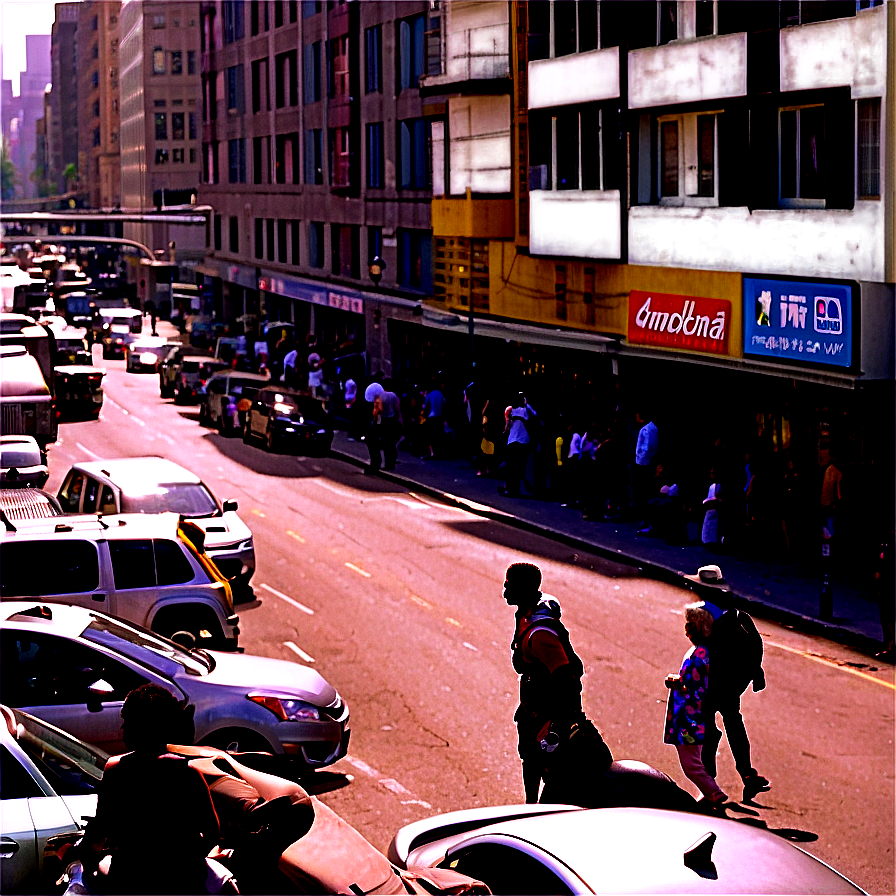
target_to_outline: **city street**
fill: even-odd
[[[503,572],[510,561],[536,562],[544,573],[543,589],[559,598],[574,647],[586,664],[585,706],[616,757],[646,760],[686,785],[674,750],[662,742],[666,695],[662,679],[678,667],[687,648],[681,610],[692,594],[639,576],[631,568],[571,551],[568,547],[484,519],[398,487],[337,459],[275,455],[197,425],[198,410],[160,399],[157,376],[124,373],[124,362],[96,360],[108,369],[101,421],[64,424],[50,454],[50,490],[55,491],[73,461],[158,453],[200,474],[220,499],[234,498],[257,543],[256,602],[238,605],[244,651],[310,663],[338,688],[352,709],[350,755],[331,768],[315,774],[310,788],[383,850],[400,825],[434,813],[469,807],[523,801],[513,718],[517,681],[509,660],[514,611],[502,601]],[[831,643],[762,621],[768,689],[744,696],[744,712],[758,770],[773,782],[752,806],[730,808],[728,815],[782,833],[874,894],[894,892],[894,668],[863,671],[868,658]],[[740,798],[739,779],[723,741],[718,781],[734,801]]]

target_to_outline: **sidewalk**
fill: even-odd
[[[713,556],[700,545],[668,546],[662,539],[637,537],[634,523],[584,521],[579,511],[552,501],[530,497],[514,498],[499,494],[500,479],[476,476],[473,467],[465,460],[423,460],[399,450],[399,464],[394,472],[379,471],[379,476],[433,495],[481,516],[544,535],[583,550],[637,566],[650,577],[692,588],[698,595],[722,604],[726,601],[719,590],[730,592],[730,600],[757,617],[772,620],[807,633],[851,646],[870,655],[882,649],[878,606],[856,583],[833,578],[833,619],[825,622],[818,617],[821,576],[817,569],[767,562],[751,562],[738,556]],[[333,442],[332,453],[358,465],[367,465],[369,458],[365,442],[349,441],[345,433],[337,430]],[[695,573],[700,566],[716,562],[723,570],[728,588],[695,585],[681,576]]]

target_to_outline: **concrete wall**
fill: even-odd
[[[454,97],[449,102],[450,177],[449,192],[452,196],[462,194],[469,188],[475,193],[509,193],[511,189],[511,139],[510,98],[506,96]]]
[[[529,109],[545,108],[611,99],[620,96],[619,69],[619,48],[607,49],[530,62],[528,69]]]
[[[588,258],[619,258],[621,251],[620,213],[620,194],[618,190],[602,191],[553,191],[539,190],[530,192],[530,250],[532,254]]]

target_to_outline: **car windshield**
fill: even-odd
[[[16,742],[31,759],[53,788],[59,795],[88,794],[95,793],[102,778],[108,755],[103,751],[81,742],[28,714],[12,709],[16,724]]]
[[[119,623],[109,618],[94,617],[82,633],[84,639],[125,655],[144,665],[159,669],[158,658],[169,661],[162,666],[161,671],[173,674],[176,670],[175,664],[193,675],[205,675],[214,667],[214,662],[208,654],[201,650],[188,651],[177,644],[146,630]]]
[[[30,451],[26,448],[5,449],[5,447],[2,451],[2,467],[6,469],[14,467],[18,468],[41,465],[39,450]]]
[[[217,503],[211,494],[203,484],[177,483],[157,483],[143,492],[130,491],[122,494],[121,509],[123,513],[158,513],[170,511],[190,517],[200,517],[216,515],[218,511]]]

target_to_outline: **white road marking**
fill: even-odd
[[[816,654],[769,640],[764,640],[765,645],[798,655],[813,661],[856,676],[892,690],[896,690],[894,683],[881,679],[845,665],[829,660]]]
[[[412,594],[408,596],[413,602],[422,607],[426,609],[431,609],[432,605],[422,598]]]
[[[306,543],[306,539],[301,536],[297,533],[292,530],[286,530],[286,534],[292,538],[303,544]]]
[[[309,615],[314,615],[314,611],[310,608],[279,591],[264,583],[260,583],[259,587],[262,588],[278,597],[301,611]]]
[[[175,439],[165,433],[160,433],[160,437],[169,444],[173,445],[177,444]]]
[[[87,448],[82,444],[79,441],[74,444],[81,450],[96,460],[103,460],[104,458]]]
[[[478,648],[468,642],[463,642],[463,646],[475,652],[478,652]]]
[[[451,617],[446,617],[445,620],[447,622],[451,625],[457,627],[461,627],[461,623],[457,620]]]
[[[414,794],[393,778],[384,778],[380,772],[370,766],[362,760],[347,755],[343,760],[358,770],[376,780],[377,783],[398,796],[405,796],[409,798],[401,800],[402,805],[418,805],[427,809],[432,809],[431,803],[415,798]]]
[[[301,658],[307,662],[311,663],[315,662],[314,658],[307,653],[291,641],[284,642],[284,646],[291,650]]]
[[[354,571],[362,576],[366,578],[371,578],[372,574],[355,565],[349,562],[345,562],[344,565],[348,568]]]

